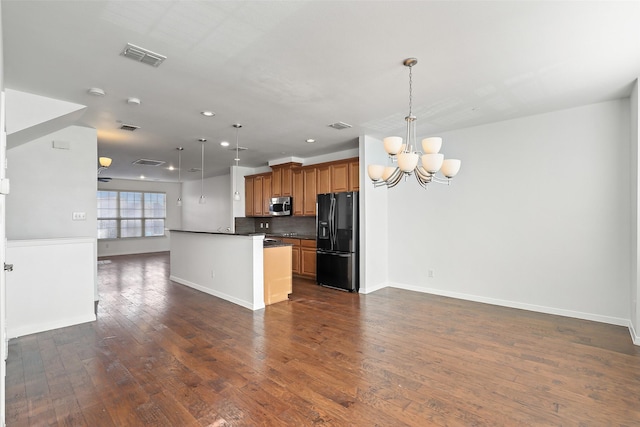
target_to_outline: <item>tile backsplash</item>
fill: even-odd
[[[271,233],[275,234],[286,233],[296,233],[302,235],[315,235],[316,229],[316,221],[315,217],[282,216],[284,217],[251,218],[239,217],[235,217],[235,229],[237,234],[254,233],[261,233],[263,232],[267,234]]]

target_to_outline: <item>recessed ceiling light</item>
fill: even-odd
[[[211,111],[202,111],[201,113],[202,115],[207,117],[211,117],[215,116],[215,113]]]
[[[169,166],[168,169],[168,170],[173,171],[175,168],[173,166]]]
[[[305,141],[308,143],[314,143],[316,142],[315,139],[310,138]]]
[[[144,175],[140,175],[140,179],[145,179],[145,176]]]
[[[88,93],[94,96],[103,96],[105,95],[105,91],[103,89],[94,87],[87,90]]]
[[[219,144],[224,147],[228,147],[230,144],[230,143],[226,141],[223,141]]]
[[[141,102],[139,98],[131,97],[130,96],[127,100],[127,103],[131,105],[140,105]]]

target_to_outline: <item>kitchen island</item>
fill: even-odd
[[[284,247],[288,247],[288,260],[291,256],[290,246],[283,244],[264,245],[264,234],[239,235],[226,233],[179,230],[171,230],[170,259],[170,279],[176,282],[253,310],[265,308],[265,300],[268,304],[283,300],[283,285],[286,290],[286,276],[280,268],[277,274],[277,282],[278,296],[271,297],[269,293],[272,275],[267,277],[267,285],[265,289],[265,273],[272,269],[270,264],[265,271],[265,252]],[[289,290],[284,296],[291,292],[289,283]],[[274,257],[267,256],[267,260]]]

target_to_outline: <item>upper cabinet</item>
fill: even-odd
[[[359,191],[359,158],[353,158],[344,160],[313,165],[302,167],[301,163],[290,163],[274,166],[271,173],[258,174],[245,177],[245,216],[250,217],[269,216],[269,203],[271,197],[278,197],[291,196],[293,204],[291,213],[295,216],[316,216],[316,200],[317,194],[336,192]]]
[[[345,162],[335,163],[330,166],[330,176],[332,187],[332,192],[343,192],[350,191],[349,178],[349,163]]]
[[[317,171],[315,167],[308,167],[302,168],[303,174],[303,184],[304,188],[303,201],[303,216],[315,216],[316,212],[317,179]]]

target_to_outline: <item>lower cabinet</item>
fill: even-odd
[[[300,275],[314,279],[316,278],[316,242],[313,240],[301,240],[300,256],[301,262]]]
[[[315,240],[288,238],[283,238],[282,241],[288,244],[292,244],[292,271],[293,275],[309,278],[315,280],[316,276],[316,244]]]

